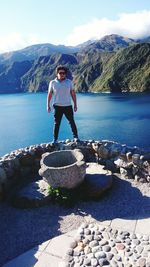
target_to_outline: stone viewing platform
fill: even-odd
[[[105,140],[100,141],[88,140],[78,142],[74,142],[68,139],[68,140],[60,142],[55,146],[53,144],[49,143],[38,145],[33,145],[29,147],[24,148],[13,151],[9,154],[7,154],[0,158],[0,199],[4,199],[9,191],[16,183],[21,182],[28,177],[39,171],[40,167],[40,162],[42,154],[55,151],[80,149],[84,156],[86,162],[96,162],[101,164],[114,173],[116,172],[120,172],[121,176],[127,179],[133,179],[138,182],[145,183],[150,183],[150,151],[145,151],[137,147],[130,147],[126,145],[122,145],[116,142]]]
[[[77,142],[66,140],[54,145],[50,143],[47,144],[35,145],[14,151],[0,158],[0,169],[1,223],[0,227],[1,235],[1,242],[0,249],[2,252],[0,258],[0,265],[6,263],[3,267],[29,267],[33,266],[38,267],[80,267],[90,266],[135,267],[150,267],[150,249],[150,152],[141,149],[137,147],[131,147],[111,141],[105,140],[100,141],[88,140]],[[42,159],[43,155],[53,155],[64,153],[68,151],[73,155],[76,150],[80,150],[84,157],[84,164],[86,164],[86,170],[83,183],[77,195],[80,200],[74,207],[62,207],[55,203],[51,203],[51,199],[48,193],[48,184],[45,179],[39,178],[38,172],[41,167]],[[25,199],[26,203],[22,210],[10,207],[7,203],[8,198],[17,186],[19,189],[19,195],[17,195],[16,202],[21,206]],[[53,166],[48,162],[51,168],[55,167],[62,168],[58,165],[70,166],[76,163],[74,156],[71,160],[69,155],[69,160],[61,162],[58,160],[57,166]],[[40,176],[44,177],[44,172],[42,171]]]

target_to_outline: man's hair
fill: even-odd
[[[58,66],[57,66],[56,70],[56,74],[61,70],[65,71],[66,75],[67,74],[68,68],[66,66],[60,65]]]

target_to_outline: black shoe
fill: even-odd
[[[58,144],[58,140],[53,140],[52,143],[53,145],[57,145]]]

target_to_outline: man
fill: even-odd
[[[54,128],[53,132],[54,138],[53,142],[55,145],[58,141],[58,137],[60,125],[63,114],[64,114],[68,121],[71,127],[74,139],[74,141],[78,141],[78,134],[76,125],[74,120],[73,107],[72,109],[71,99],[73,100],[74,106],[74,112],[78,111],[77,110],[77,105],[76,94],[73,88],[71,80],[70,80],[66,78],[67,72],[67,68],[64,66],[58,66],[56,69],[56,77],[54,80],[50,81],[48,90],[47,101],[47,111],[50,112],[51,108],[50,103],[53,95],[54,101],[53,99],[54,115]]]

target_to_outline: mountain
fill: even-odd
[[[70,55],[66,54],[56,54],[45,57],[41,57],[36,61],[34,63],[27,73],[20,79],[22,80],[21,87],[21,91],[25,91],[29,90],[30,92],[41,91],[46,91],[48,87],[48,84],[50,80],[55,78],[55,70],[58,65],[66,65],[70,69],[70,73],[68,74],[68,78],[73,79],[75,90],[81,92],[89,91],[91,85],[95,80],[97,78],[101,75],[103,67],[109,59],[114,54],[108,53],[101,53],[98,51],[93,53],[91,52],[84,54],[79,53]]]
[[[112,57],[110,59],[104,67],[102,74],[95,80],[91,87],[91,91],[101,91],[120,92],[124,91],[133,92],[139,92],[150,91],[150,43],[143,43],[141,44],[137,44],[128,48],[119,51]]]
[[[99,49],[100,51],[104,51],[111,52],[119,50],[120,48],[124,48],[137,43],[136,42],[136,41],[132,39],[121,36],[114,34],[110,35],[108,35],[104,37],[99,40],[93,42],[83,47],[83,50],[84,52],[95,49]]]
[[[89,50],[89,52],[83,53],[78,53],[77,56],[78,62],[79,62],[77,67],[73,73],[73,79],[76,92],[77,91],[82,92],[86,92],[91,91],[91,89],[92,85],[97,78],[101,76],[104,67],[110,59],[112,56],[113,58],[114,53],[105,52],[101,52],[97,49],[93,49],[95,50]]]
[[[49,81],[55,77],[55,69],[60,64],[65,65],[70,69],[69,78],[73,79],[75,90],[79,92],[103,92],[107,91],[114,92],[119,92],[126,91],[137,92],[150,91],[150,43],[138,43],[131,39],[130,39],[115,35],[111,35],[83,46],[78,52],[70,53],[52,53],[47,55],[37,56],[47,52],[43,50],[44,46],[37,45],[18,51],[18,54],[14,55],[9,59],[0,64],[0,93],[30,92],[47,91],[48,87]],[[25,58],[30,60],[18,61],[13,62],[12,58],[18,56],[17,57],[21,58],[22,52],[19,51],[24,51]]]
[[[115,51],[119,49],[120,48],[129,46],[131,44],[135,43],[135,41],[131,39],[123,37],[118,35],[113,34],[104,37],[101,39],[97,41],[98,40],[89,40],[75,47],[71,46],[58,45],[48,44],[50,43],[32,45],[23,49],[6,53],[0,54],[0,64],[10,64],[16,61],[20,62],[22,61],[31,60],[35,60],[40,57],[43,56],[47,56],[55,53],[70,54],[75,53],[81,51],[86,52],[90,50],[97,49],[101,51]]]
[[[150,43],[150,36],[140,39],[138,39],[137,42],[144,43]]]
[[[89,40],[87,41],[82,43],[76,46],[78,49],[79,47],[79,51],[80,50],[91,44],[95,42],[95,40]]]
[[[0,64],[7,64],[12,63],[16,61],[20,61],[18,62],[29,60],[34,60],[42,56],[45,56],[56,53],[63,53],[70,54],[79,51],[79,49],[78,47],[74,47],[61,45],[55,45],[47,43],[48,44],[39,44],[30,46],[20,50],[0,54]]]
[[[137,92],[150,91],[150,44],[137,44],[131,46],[112,53],[108,52],[101,52],[98,50],[94,50],[94,53],[91,49],[87,54],[79,53],[71,55],[63,54],[57,54],[46,57],[42,57],[36,61],[26,74],[21,78],[22,80],[21,86],[23,91],[29,90],[30,92],[37,91],[47,91],[49,81],[55,77],[55,69],[57,65],[62,64],[68,66],[72,73],[75,90],[81,92],[91,92],[89,91],[100,92],[106,91],[115,92],[123,92],[121,91]]]
[[[30,61],[25,61],[21,62],[15,62],[8,65],[0,65],[0,93],[16,93],[21,92],[21,77],[31,68],[32,64],[32,62]]]
[[[48,84],[50,80],[55,78],[55,70],[58,65],[65,65],[69,67],[69,69],[71,65],[73,71],[73,66],[79,65],[77,59],[75,55],[61,54],[55,54],[44,57],[45,56],[38,58],[40,59],[35,60],[32,66],[28,71],[21,79],[21,90],[24,91],[30,90],[28,91],[32,92],[41,91],[46,91],[48,87]],[[71,72],[70,74],[69,72],[68,77],[68,78],[72,78]]]

